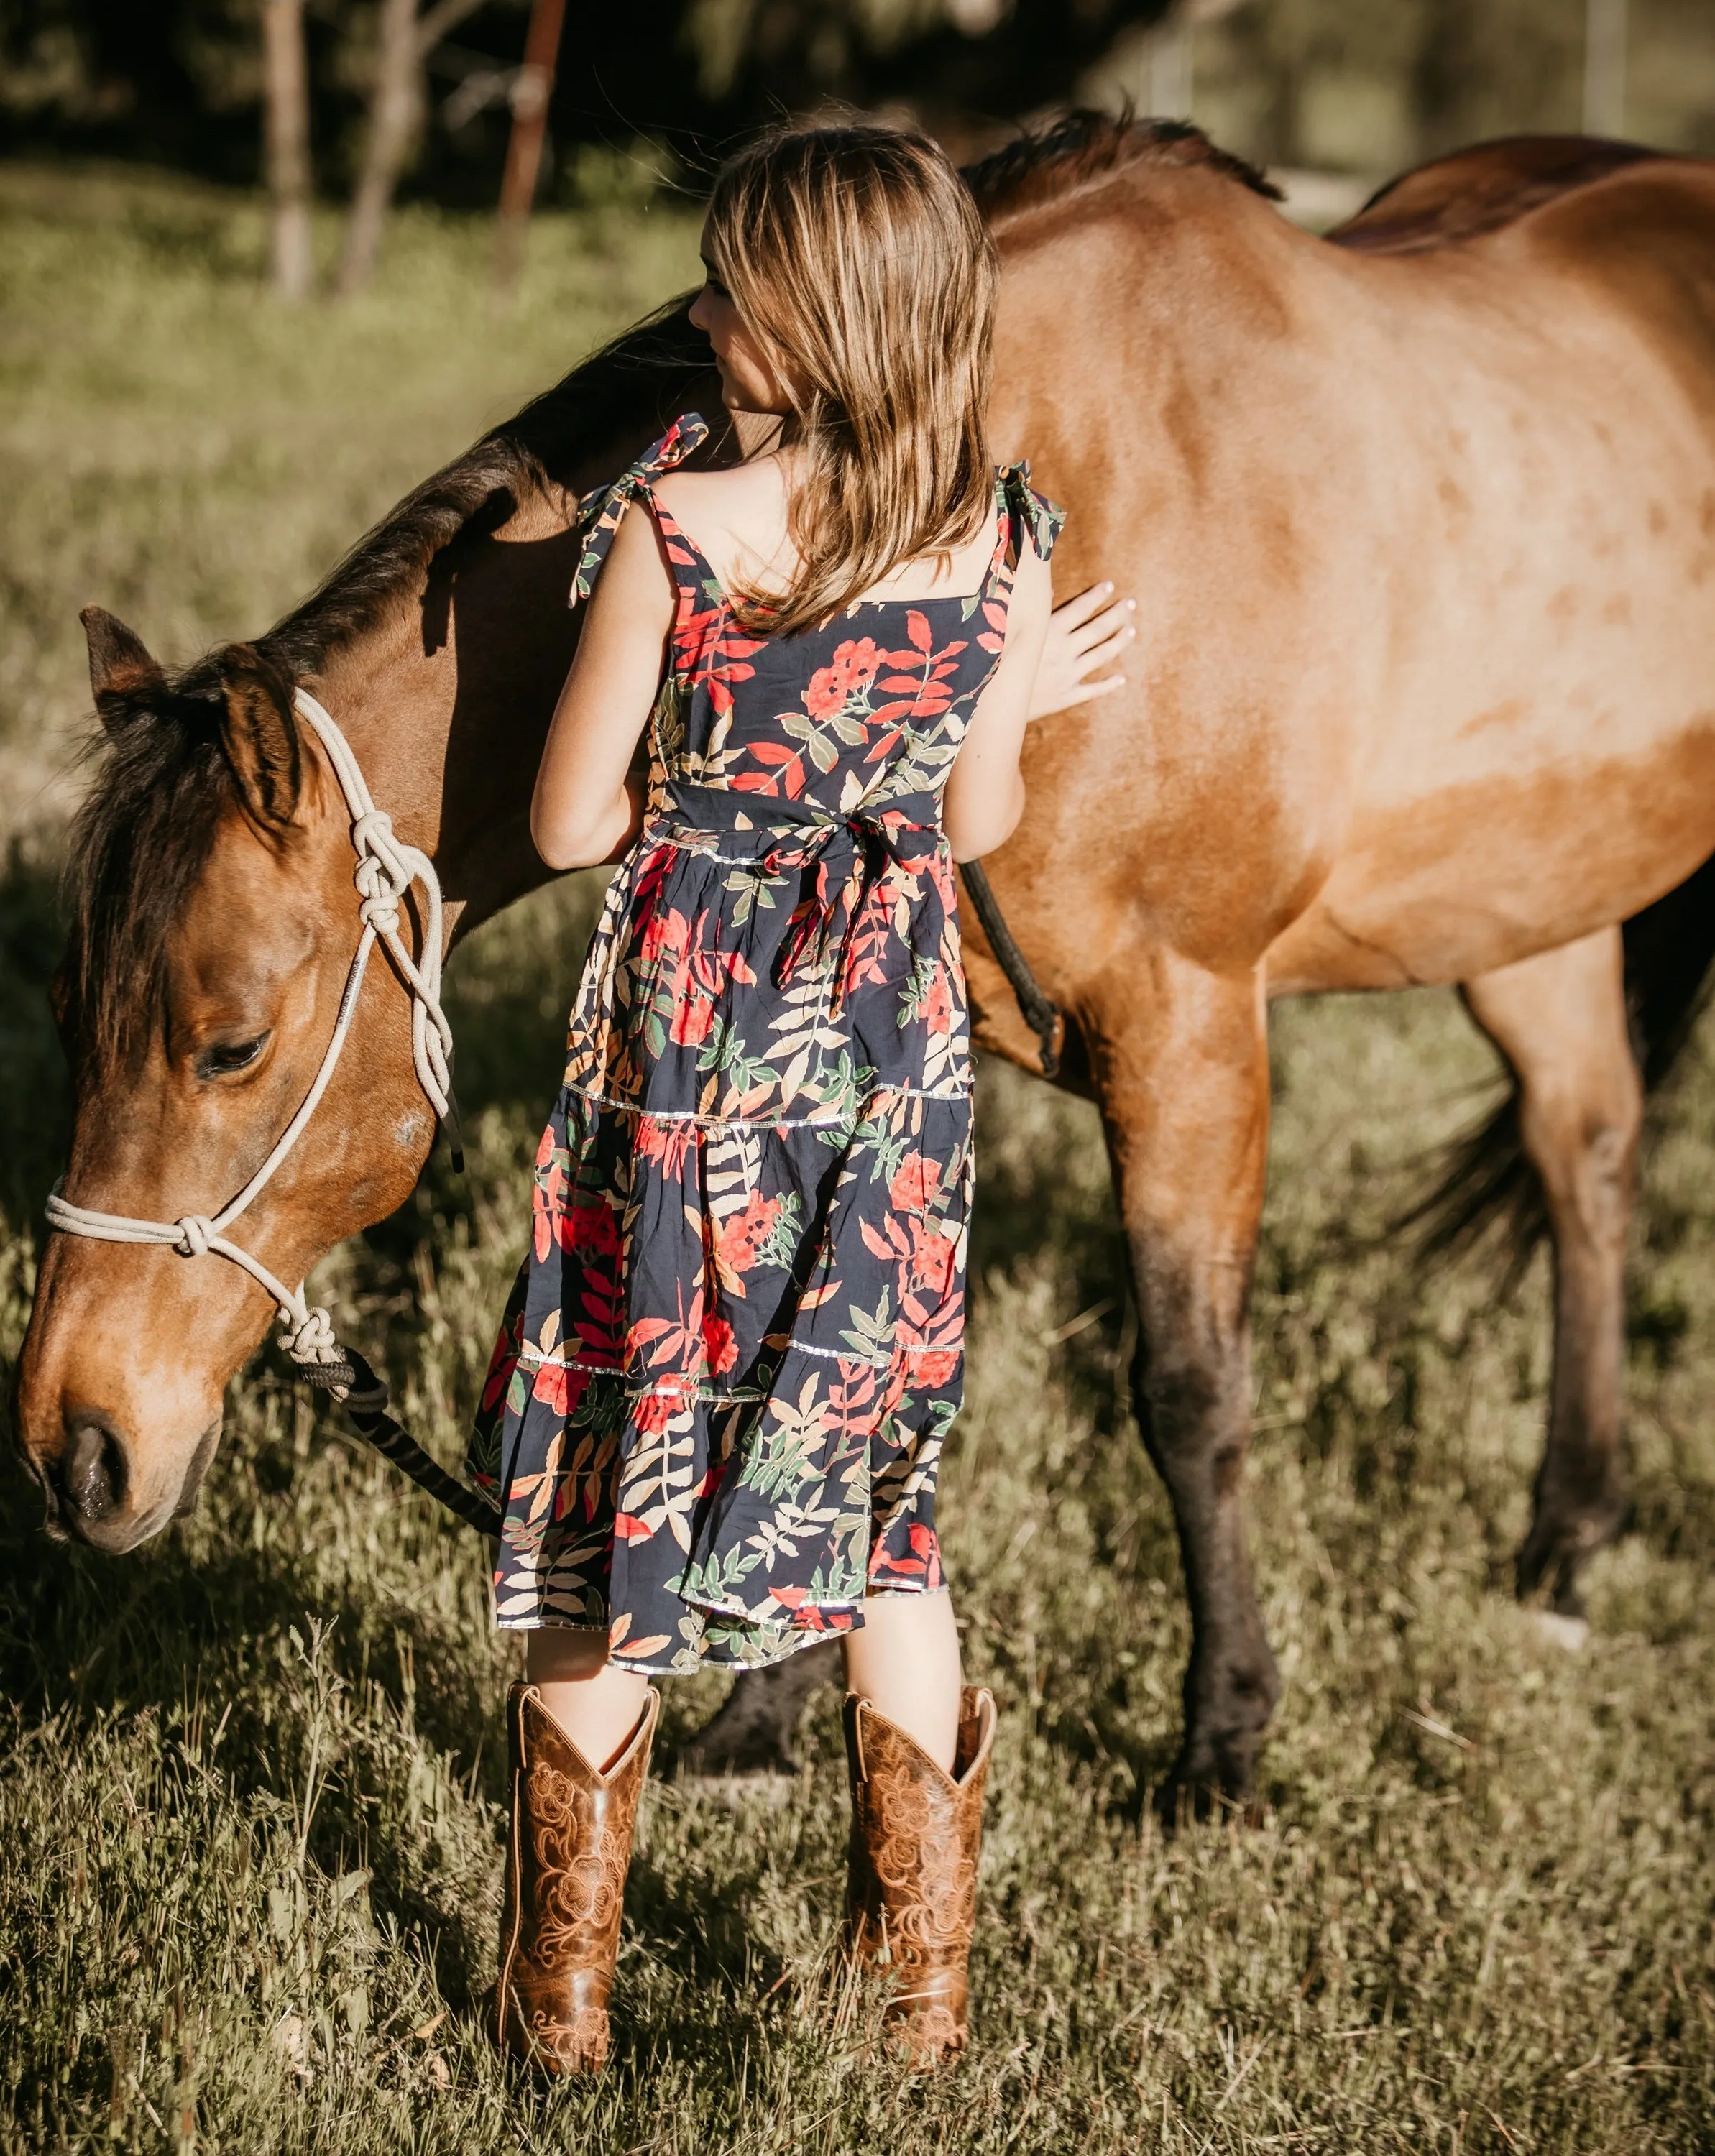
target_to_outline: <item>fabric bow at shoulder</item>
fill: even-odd
[[[588,596],[629,503],[646,492],[656,476],[681,463],[708,439],[709,428],[699,413],[689,413],[679,418],[667,433],[636,459],[611,484],[594,489],[581,498],[577,523],[584,534],[583,545],[567,603],[574,608]]]

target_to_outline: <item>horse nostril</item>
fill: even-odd
[[[127,1481],[126,1453],[118,1435],[103,1419],[86,1411],[72,1426],[59,1478],[63,1504],[84,1523],[92,1525],[104,1521],[124,1507]]]

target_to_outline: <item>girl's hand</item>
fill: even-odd
[[[1112,582],[1101,582],[1053,610],[1027,716],[1031,721],[1112,693],[1124,685],[1126,677],[1118,672],[1092,680],[1101,668],[1115,663],[1137,634],[1130,619],[1136,608],[1134,599],[1112,600]]]

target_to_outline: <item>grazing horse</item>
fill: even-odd
[[[1455,983],[1517,1081],[1453,1198],[1465,1217],[1533,1181],[1553,1244],[1556,1337],[1548,1439],[1517,1583],[1574,1607],[1579,1567],[1620,1521],[1621,1270],[1642,1091],[1683,1032],[1715,936],[1715,166],[1573,140],[1491,145],[1409,175],[1328,242],[1284,221],[1256,177],[1189,130],[1075,117],[972,173],[1004,258],[992,434],[1071,513],[1057,568],[1067,589],[1104,572],[1137,595],[1138,656],[1127,690],[1032,732],[1025,820],[989,869],[1009,924],[1065,1021],[1062,1080],[1094,1095],[1104,1120],[1140,1316],[1137,1412],[1176,1514],[1195,1628],[1173,1788],[1243,1793],[1279,1686],[1251,1581],[1241,1502],[1250,1407],[1248,1307],[1269,1130],[1266,1010],[1271,995]],[[82,1205],[167,1220],[211,1210],[244,1185],[300,1103],[321,1057],[358,931],[347,809],[290,696],[301,685],[336,716],[401,836],[433,854],[460,934],[541,880],[526,820],[538,749],[578,633],[567,608],[579,494],[614,476],[676,410],[718,408],[706,352],[680,304],[601,353],[414,494],[275,630],[169,677],[110,616],[86,616],[96,704],[111,739],[73,845],[76,923],[62,995],[77,1101],[67,1193]],[[57,1530],[109,1551],[129,1549],[190,1504],[219,1434],[223,1389],[264,1330],[267,1298],[236,1266],[57,1236],[48,1242],[20,1368],[18,1433]],[[401,985],[377,963],[318,1116],[237,1232],[287,1282],[408,1195],[432,1142]],[[973,923],[968,967],[983,1045],[1035,1068],[1039,1046]]]

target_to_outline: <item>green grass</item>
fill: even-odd
[[[662,2152],[1027,2151],[1696,2151],[1715,2138],[1711,1530],[1715,1525],[1715,1070],[1704,1036],[1661,1122],[1638,1229],[1629,1450],[1639,1500],[1634,1531],[1594,1568],[1588,1650],[1547,1645],[1505,1591],[1540,1438],[1548,1343],[1542,1271],[1504,1308],[1474,1270],[1422,1281],[1379,1233],[1425,1147],[1469,1117],[1493,1070],[1447,998],[1429,995],[1281,1009],[1271,1190],[1256,1297],[1258,1442],[1250,1486],[1259,1575],[1286,1684],[1255,1825],[1215,1825],[1164,1844],[1137,1806],[1173,1757],[1187,1627],[1169,1520],[1127,1414],[1123,1306],[1056,1343],[1068,1322],[1122,1292],[1094,1113],[1002,1069],[984,1070],[971,1399],[946,1472],[944,1510],[971,1666],[1001,1701],[977,1949],[973,2051],[942,2081],[917,2084],[869,2048],[875,2002],[845,1987],[834,1961],[845,1802],[831,1690],[812,1707],[796,1777],[727,1787],[672,1776],[673,1749],[721,1696],[718,1676],[667,1686],[664,1771],[644,1808],[605,2082],[546,2093],[507,2081],[479,2032],[499,1894],[504,1646],[489,1629],[476,1548],[317,1412],[270,1353],[233,1390],[227,1436],[198,1515],[125,1561],[48,1546],[21,1476],[0,1491],[0,2149]],[[263,625],[404,485],[689,270],[686,226],[546,223],[516,310],[496,318],[482,282],[485,233],[443,219],[402,222],[380,292],[359,311],[285,315],[254,289],[255,207],[173,185],[0,171],[0,515],[6,518],[3,790],[22,841],[0,886],[0,1361],[14,1354],[26,1316],[40,1201],[64,1137],[45,1004],[59,792],[28,792],[68,750],[85,703],[74,608],[102,598],[172,656]],[[409,1423],[454,1460],[526,1219],[525,1166],[549,1091],[591,892],[573,883],[490,927],[454,967],[472,1168],[465,1184],[437,1168],[402,1214],[336,1255],[322,1277],[353,1337],[384,1353]]]

